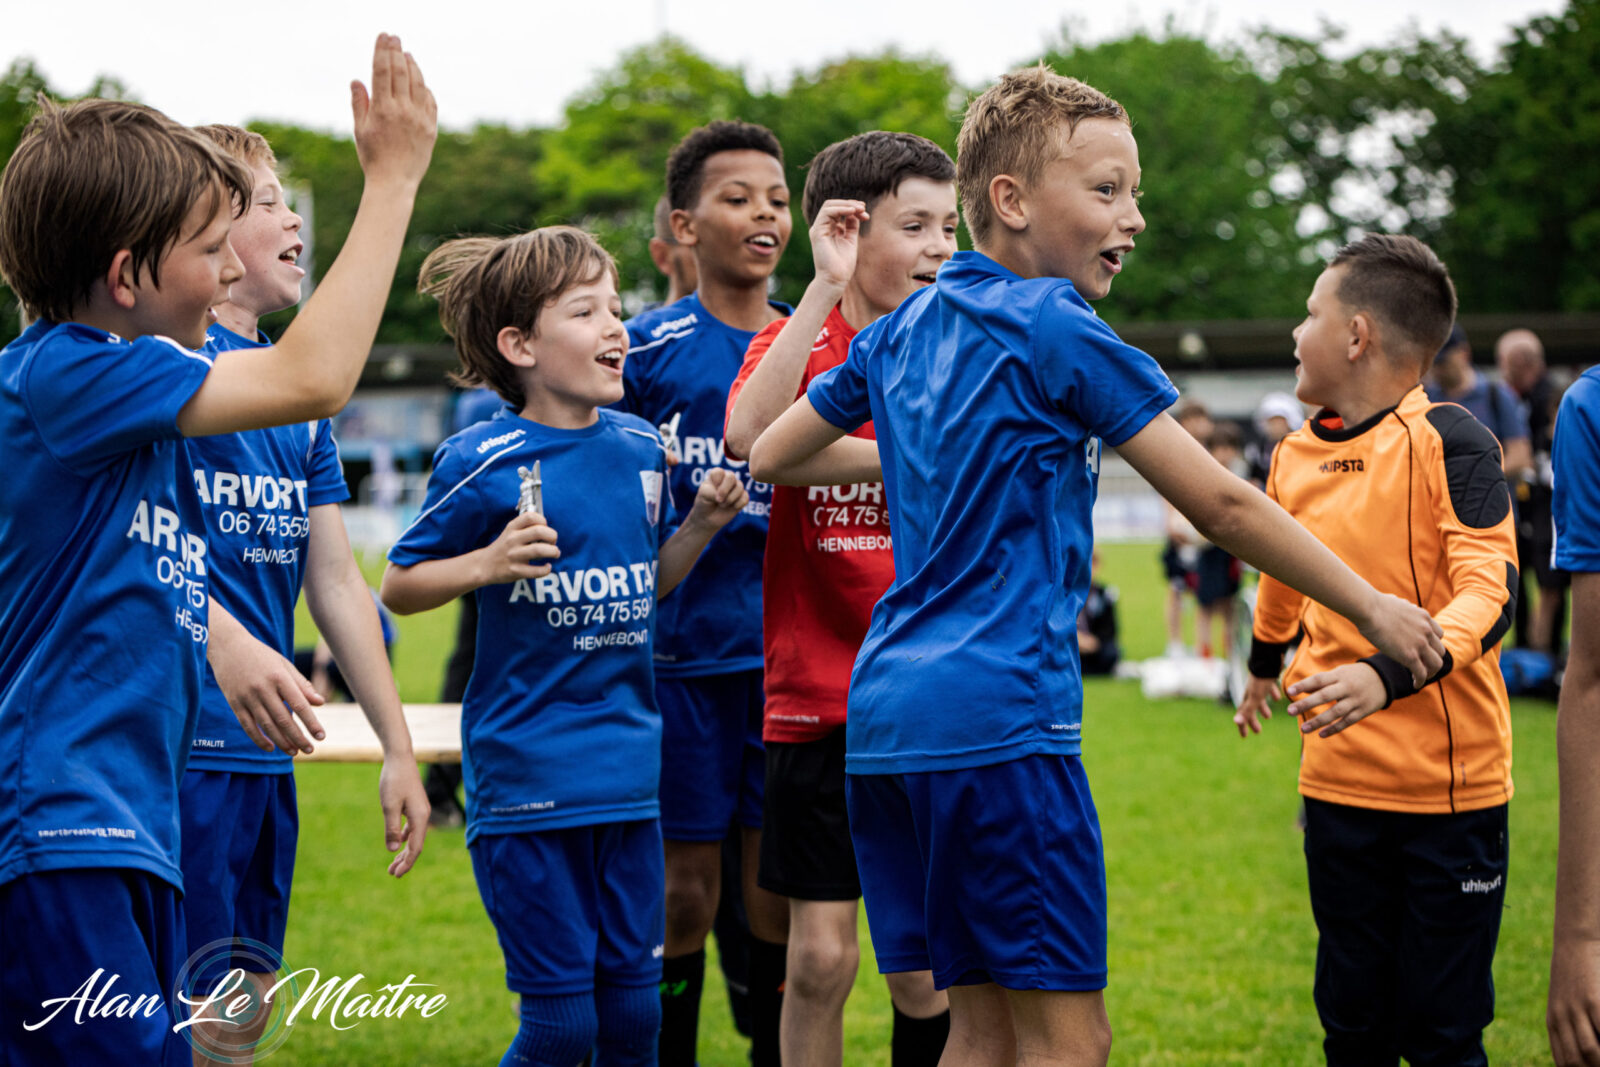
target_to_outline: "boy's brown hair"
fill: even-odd
[[[1383,336],[1399,341],[1384,353],[1391,358],[1413,358],[1424,375],[1452,329],[1457,309],[1457,296],[1447,268],[1427,244],[1405,235],[1369,234],[1340,248],[1328,266],[1346,268],[1337,290],[1337,298],[1350,309],[1369,312],[1390,328]]]
[[[968,106],[957,140],[957,183],[964,217],[975,244],[985,244],[994,225],[989,195],[990,182],[999,174],[1009,174],[1026,186],[1037,181],[1049,163],[1060,158],[1078,123],[1087,118],[1110,118],[1132,125],[1126,111],[1115,99],[1074,78],[1058,75],[1043,64],[1006,74]]]
[[[571,287],[595,281],[607,271],[615,284],[620,280],[614,260],[589,233],[571,226],[552,226],[508,237],[466,237],[447,241],[428,255],[420,270],[418,289],[438,300],[441,323],[454,340],[461,369],[450,376],[453,381],[467,387],[486,386],[520,410],[527,402],[517,368],[498,351],[498,334],[508,326],[535,337],[539,312]]]
[[[0,178],[0,275],[19,297],[29,317],[67,322],[107,271],[118,251],[130,250],[135,278],[148,270],[152,284],[159,287],[158,263],[181,237],[184,222],[195,204],[209,197],[213,210],[231,199],[235,213],[250,203],[253,185],[249,170],[201,135],[149,107],[124,101],[93,99],[62,107],[44,98]]]
[[[251,168],[261,165],[276,172],[278,163],[268,141],[259,133],[235,126],[224,124],[209,124],[195,127],[195,131],[209,138],[233,158]]]
[[[870,131],[831,144],[818,153],[809,164],[802,199],[802,213],[808,225],[813,223],[823,203],[829,199],[853,199],[863,201],[870,213],[883,197],[894,194],[906,178],[919,177],[936,182],[954,182],[956,165],[936,143],[917,135],[900,132]]]

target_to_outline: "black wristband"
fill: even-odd
[[[1248,660],[1247,669],[1252,677],[1276,681],[1282,672],[1284,657],[1289,647],[1290,642],[1268,642],[1252,635],[1252,642]]]

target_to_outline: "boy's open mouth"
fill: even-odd
[[[303,249],[303,245],[297,244],[280,253],[279,260],[293,266],[297,266],[298,257]]]
[[[612,349],[595,356],[597,362],[610,369],[619,370],[623,364],[624,354],[620,349]]]
[[[770,234],[763,233],[752,236],[745,242],[763,252],[775,251],[779,245],[777,238]]]
[[[1110,249],[1100,252],[1100,258],[1114,274],[1121,271],[1121,264],[1122,250]]]
[[[936,279],[936,272],[922,272],[912,274],[913,279],[919,283],[925,285],[932,285]]]

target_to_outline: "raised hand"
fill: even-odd
[[[842,290],[849,282],[855,270],[860,236],[860,226],[870,219],[864,203],[856,200],[832,199],[824,202],[809,232],[814,263],[816,280]]]
[[[399,37],[380,33],[375,44],[370,92],[359,80],[350,82],[357,151],[367,182],[391,182],[416,187],[427,170],[437,130],[437,106],[414,58],[402,49]]]

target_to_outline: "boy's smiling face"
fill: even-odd
[[[1040,177],[1023,195],[1030,205],[1026,238],[1042,276],[1069,278],[1084,300],[1095,300],[1108,295],[1113,278],[1122,270],[1122,256],[1134,247],[1134,237],[1146,227],[1137,203],[1140,171],[1136,141],[1128,125],[1114,118],[1090,118],[1080,121],[1068,142],[1066,126],[1061,127],[1064,155],[1046,165]]]
[[[856,270],[851,282],[857,286],[875,318],[891,311],[916,290],[932,283],[939,267],[957,251],[958,198],[953,184],[914,176],[903,179],[896,191],[879,199],[871,208],[871,219],[860,239]]]
[[[570,287],[539,311],[535,336],[524,341],[525,351],[533,361],[524,378],[527,401],[524,413],[544,424],[567,428],[580,428],[594,423],[596,408],[622,400],[623,394],[623,369],[629,341],[621,320],[621,305],[611,274],[607,269],[592,281]]]
[[[788,241],[792,226],[789,192],[781,163],[773,156],[751,148],[716,152],[705,159],[699,196],[692,208],[673,212],[675,234],[681,244],[693,247],[696,262],[701,275],[710,274],[735,287],[762,284],[771,275]]]
[[[1296,395],[1302,402],[1337,409],[1337,387],[1349,371],[1352,312],[1337,295],[1346,268],[1341,266],[1325,269],[1319,276],[1306,303],[1307,315],[1294,332],[1297,385]]]
[[[295,305],[300,297],[300,284],[306,272],[296,264],[304,245],[298,236],[303,220],[288,207],[281,184],[276,174],[264,163],[253,165],[254,193],[252,203],[244,214],[234,222],[230,240],[244,267],[245,277],[232,287],[232,302],[254,315],[264,315]]]
[[[207,328],[217,319],[211,308],[228,300],[230,286],[243,275],[241,262],[228,241],[233,222],[232,205],[226,193],[218,189],[217,197],[201,196],[191,208],[173,245],[162,254],[158,264],[159,288],[148,272],[131,279],[133,336],[157,334],[166,336],[196,350],[205,344]]]

